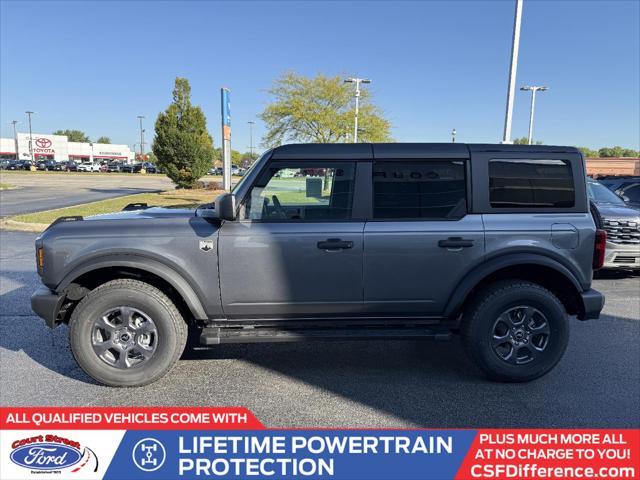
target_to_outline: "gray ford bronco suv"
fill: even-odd
[[[33,294],[31,307],[51,327],[68,322],[72,352],[81,367],[98,382],[116,387],[145,385],[163,376],[181,356],[190,329],[204,345],[325,339],[390,338],[447,338],[458,333],[469,355],[491,380],[528,381],[548,373],[563,356],[569,337],[569,315],[582,320],[599,318],[605,298],[591,287],[593,270],[602,266],[606,234],[597,228],[587,196],[583,157],[576,148],[543,146],[439,144],[299,144],[280,146],[265,153],[231,191],[194,210],[157,208],[135,203],[115,214],[57,219],[36,241],[37,270],[45,287]]]

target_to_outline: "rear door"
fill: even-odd
[[[385,158],[374,160],[372,176],[373,200],[372,220],[366,223],[364,235],[364,304],[367,311],[374,314],[424,316],[441,314],[449,297],[468,270],[482,261],[484,254],[484,233],[481,215],[468,214],[469,191],[468,186],[469,163],[466,158],[417,158]]]
[[[362,255],[364,220],[354,219],[352,213],[356,180],[356,161],[289,160],[272,162],[257,178],[241,205],[239,220],[222,224],[219,239],[219,267],[222,303],[225,315],[229,318],[260,317],[264,318],[313,317],[328,315],[348,315],[358,312],[362,305]]]

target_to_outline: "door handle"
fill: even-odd
[[[324,241],[317,242],[317,248],[322,250],[331,251],[338,250],[349,249],[353,248],[353,241],[344,241],[340,239],[336,238],[331,238]]]
[[[464,248],[468,248],[473,246],[474,242],[472,239],[465,239],[461,237],[449,237],[449,238],[438,241],[438,246],[444,248],[457,248],[455,249]]]

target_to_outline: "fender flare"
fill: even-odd
[[[450,296],[445,308],[445,316],[449,317],[457,313],[466,300],[470,292],[485,278],[501,269],[521,265],[538,265],[550,268],[556,271],[572,283],[578,294],[584,290],[573,272],[566,266],[559,261],[550,257],[541,254],[531,253],[510,253],[486,261],[477,266],[468,273],[464,277],[455,288],[454,293]]]
[[[208,319],[206,312],[200,299],[194,290],[185,278],[175,269],[157,260],[145,256],[137,255],[117,255],[105,255],[93,258],[86,261],[72,269],[66,274],[56,288],[56,291],[61,291],[68,287],[75,279],[87,273],[104,268],[121,267],[135,268],[155,275],[161,278],[170,284],[179,294],[184,300],[196,320],[204,320]]]

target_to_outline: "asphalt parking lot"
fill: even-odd
[[[15,189],[0,191],[0,217],[64,207],[108,198],[173,188],[171,181],[165,175],[125,175],[121,174],[73,173],[7,172],[1,172],[0,177],[1,182],[15,186]]]
[[[221,346],[209,351],[188,350],[168,376],[144,388],[116,389],[97,385],[78,368],[69,350],[66,326],[51,331],[30,310],[29,295],[40,284],[34,269],[33,234],[0,232],[0,405],[221,405],[249,407],[266,426],[384,427],[640,427],[640,277],[611,273],[593,284],[608,296],[604,315],[599,321],[581,322],[573,319],[569,350],[557,368],[544,378],[525,384],[499,384],[486,381],[464,355],[457,340],[442,343],[409,341],[377,342],[347,342]]]

